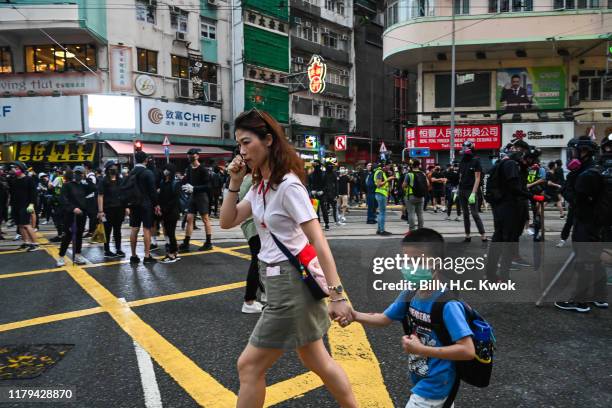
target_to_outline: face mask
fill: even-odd
[[[522,161],[524,156],[524,152],[520,151],[514,151],[509,154],[509,157],[513,160],[517,161]]]
[[[421,281],[428,281],[433,279],[433,274],[431,270],[423,268],[418,268],[414,269],[411,265],[406,268],[402,268],[402,274],[405,280],[409,282],[413,282],[417,287],[419,286]]]
[[[117,173],[117,169],[113,168],[110,168],[109,170],[109,174],[112,175],[116,175]]]
[[[568,170],[573,171],[577,170],[581,167],[581,163],[579,159],[574,158],[566,164],[568,165],[566,166]]]
[[[75,172],[74,177],[75,182],[80,182],[83,178],[82,174],[78,173],[76,173]]]
[[[15,168],[14,173],[16,177],[20,177],[23,173],[22,170],[18,169],[16,169]]]
[[[197,159],[193,156],[189,156],[188,160],[189,160],[190,163],[194,163],[196,160]]]
[[[163,171],[163,175],[165,176],[169,176],[170,175],[170,171],[166,169],[166,170]]]

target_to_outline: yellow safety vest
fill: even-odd
[[[374,193],[378,193],[383,195],[388,198],[389,190],[389,185],[390,184],[386,183],[381,186],[382,187],[377,187]],[[384,171],[380,169],[378,169],[374,174],[374,179],[375,185],[378,178],[378,173],[382,173],[383,177],[383,181],[385,181],[386,182],[388,178]]]

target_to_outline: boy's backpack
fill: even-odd
[[[503,192],[501,187],[500,174],[503,161],[494,165],[490,170],[486,181],[484,198],[488,203],[493,205],[499,203],[503,198]]]
[[[477,356],[473,360],[465,361],[454,361],[458,378],[471,385],[482,388],[489,386],[493,364],[493,357],[495,346],[495,339],[492,326],[474,309],[465,302],[454,298],[448,291],[439,296],[433,304],[430,315],[431,322],[417,320],[407,312],[402,322],[406,335],[413,334],[415,324],[429,328],[435,332],[440,342],[444,347],[454,344],[444,323],[443,316],[444,306],[450,301],[459,301],[463,307],[467,323],[474,334],[473,340]],[[409,305],[416,292],[414,291],[407,295],[407,301]]]
[[[592,197],[592,206],[589,210],[595,215],[594,219],[597,225],[603,227],[612,227],[612,163],[605,162],[603,166],[595,166],[586,171],[594,171],[601,176],[601,187],[600,192],[596,197]]]
[[[121,184],[120,189],[121,200],[125,206],[138,206],[142,204],[143,200],[143,194],[140,188],[138,180],[139,176],[142,172],[131,171],[125,181]]]
[[[426,176],[422,171],[410,171],[407,175],[407,183],[410,187],[412,189],[412,193],[410,195],[418,198],[422,198],[426,196],[428,189],[428,184]]]

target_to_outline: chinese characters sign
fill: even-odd
[[[111,46],[111,91],[119,91],[132,92],[132,83],[131,79],[132,71],[132,51],[130,47],[118,46]]]
[[[141,99],[141,115],[142,133],[148,133],[178,135],[200,136],[205,137],[221,137],[221,113],[219,109],[205,106],[185,104],[170,102],[162,102],[158,100],[148,99]]]
[[[52,95],[53,91],[57,91],[64,95],[74,95],[100,92],[102,88],[102,82],[100,76],[89,72],[79,73],[71,72],[57,74],[49,73],[34,73],[10,75],[4,74],[0,75],[0,92],[8,92],[13,96],[26,96],[29,91],[34,91],[37,95],[46,96]]]
[[[464,141],[469,140],[474,142],[477,150],[488,149],[499,149],[501,142],[501,125],[459,125],[455,127],[455,149],[460,149]],[[415,128],[406,129],[406,147],[428,147],[432,150],[446,150],[450,148],[450,126],[422,126]]]
[[[67,143],[61,145],[53,142],[45,145],[39,143],[19,144],[18,150],[16,156],[16,160],[24,162],[47,162],[51,163],[76,162],[93,161],[95,155],[96,143],[79,144],[75,143]]]
[[[322,93],[325,89],[326,65],[323,61],[321,57],[317,55],[313,55],[310,62],[308,66],[307,72],[309,80],[309,88],[311,92],[315,94]]]

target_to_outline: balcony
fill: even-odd
[[[508,12],[497,14],[488,14],[486,9],[475,15],[473,6],[470,14],[456,16],[456,27],[457,61],[474,61],[476,51],[486,51],[488,60],[515,59],[515,50],[525,49],[529,58],[548,58],[556,56],[554,50],[561,48],[567,49],[570,55],[577,54],[606,39],[610,30],[606,21],[612,11],[607,9],[559,10],[552,10],[552,5],[550,10],[544,11],[540,8],[535,11],[518,13]],[[385,62],[397,68],[415,70],[418,63],[439,60],[438,53],[446,53],[446,58],[450,60],[450,51],[452,27],[452,17],[447,15],[411,18],[405,17],[385,30],[383,42],[383,54]]]
[[[310,3],[310,2],[302,0],[291,0],[291,12],[293,15],[296,10],[298,15],[307,15],[319,17],[321,16],[321,8],[318,6]]]
[[[347,132],[349,129],[349,121],[344,119],[339,119],[328,117],[321,117],[320,122],[320,127],[326,131],[331,132]]]
[[[342,98],[350,98],[349,89],[348,87],[343,86],[331,83],[326,83],[325,85],[325,89],[324,94]]]
[[[322,56],[323,58],[332,60],[339,63],[349,64],[350,60],[348,53],[344,51],[335,49],[316,43],[302,39],[293,35],[291,36],[292,48],[302,50],[309,54],[317,54]]]

